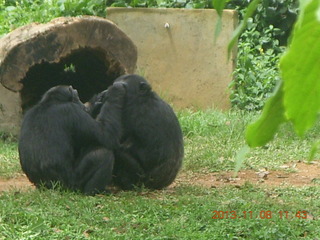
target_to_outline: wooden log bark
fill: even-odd
[[[108,65],[108,71],[112,73],[116,67],[119,74],[128,73],[132,73],[135,69],[137,58],[137,49],[131,40],[112,22],[102,18],[89,16],[82,17],[63,17],[55,19],[48,23],[44,24],[40,24],[34,23],[17,29],[0,39],[0,83],[6,88],[15,92],[23,90],[23,81],[31,67],[37,64],[48,63],[58,63],[64,58],[71,54],[75,51],[81,49],[92,49],[100,52],[102,57],[101,61],[105,61]]]

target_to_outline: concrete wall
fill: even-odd
[[[107,18],[117,24],[119,28],[125,32],[136,45],[138,49],[138,54],[137,73],[145,76],[151,83],[154,89],[163,97],[174,104],[175,107],[180,108],[187,107],[228,109],[230,106],[228,85],[232,79],[232,73],[234,68],[235,56],[235,50],[228,62],[227,60],[227,46],[237,23],[237,15],[235,11],[229,10],[223,11],[222,30],[215,44],[215,28],[218,17],[215,10],[162,9],[128,8],[107,8]]]

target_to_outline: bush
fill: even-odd
[[[231,85],[232,89],[230,98],[231,98],[232,105],[240,109],[249,110],[260,110],[263,106],[266,100],[270,95],[279,79],[278,63],[281,54],[284,48],[279,47],[279,42],[273,38],[273,37],[276,30],[271,24],[268,29],[264,29],[264,32],[260,32],[256,30],[256,24],[254,24],[244,32],[239,40],[236,70],[234,72],[234,79]],[[264,48],[265,43],[272,44],[272,47]]]
[[[38,22],[42,23],[47,22],[56,17],[65,16],[93,15],[100,16],[105,16],[106,0],[35,0],[37,1],[29,0],[7,0],[5,1],[0,1],[0,37],[16,28],[32,22]]]
[[[280,77],[278,66],[280,57],[283,52],[292,28],[294,22],[296,18],[298,9],[298,0],[262,0],[252,18],[249,18],[247,28],[239,38],[238,47],[237,63],[233,81],[231,84],[232,91],[230,96],[233,107],[248,110],[260,110],[264,105],[267,98],[269,97]],[[227,7],[235,9],[239,11],[239,18],[242,19],[250,1],[234,0],[228,3]]]

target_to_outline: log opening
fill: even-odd
[[[102,91],[111,85],[116,78],[125,73],[125,70],[119,62],[105,55],[105,53],[100,49],[81,48],[71,52],[71,54],[63,58],[57,63],[42,62],[31,67],[24,78],[21,81],[23,86],[20,92],[22,112],[24,112],[38,102],[44,93],[50,88],[57,85],[69,85],[78,90],[79,96],[82,102],[86,102],[95,94]]]

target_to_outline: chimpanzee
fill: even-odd
[[[104,98],[107,96],[108,90],[107,88],[106,90],[105,90],[98,94],[93,95],[93,96],[89,101],[84,104],[87,112],[95,119],[99,114],[101,110],[101,108],[104,102]]]
[[[125,101],[123,109],[122,124],[124,132],[121,138],[121,148],[115,150],[115,163],[113,172],[115,185],[123,189],[128,190],[132,189],[136,186],[144,186],[151,189],[161,189],[167,186],[173,182],[182,164],[184,152],[182,131],[177,118],[171,107],[154,92],[149,84],[143,77],[136,75],[125,75],[116,79],[114,84],[123,84],[126,90]],[[104,94],[109,91],[101,92],[97,97],[96,104],[91,103],[91,107],[96,114]]]
[[[56,86],[48,90],[43,96],[40,102],[26,112],[23,121],[19,141],[19,150],[20,162],[23,170],[26,174],[30,181],[38,187],[43,186],[52,189],[57,182],[63,187],[73,190],[79,191],[85,194],[92,195],[105,192],[107,186],[112,182],[112,173],[114,162],[114,151],[119,145],[121,134],[122,109],[124,102],[125,88],[120,84],[114,84],[108,91],[105,97],[105,102],[102,106],[99,114],[95,120],[87,113],[85,107],[80,100],[77,91],[70,86]]]

